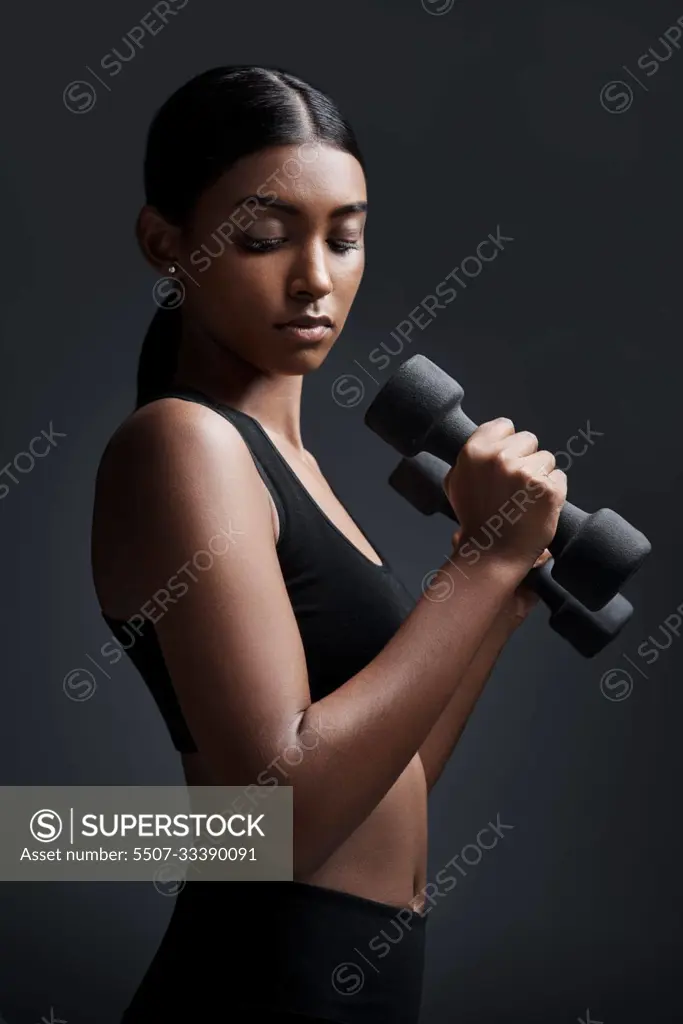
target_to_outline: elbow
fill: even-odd
[[[294,881],[304,881],[323,865],[334,850],[334,840],[324,807],[329,804],[321,790],[325,773],[321,771],[320,761],[316,762],[315,752],[321,745],[320,733],[314,722],[307,718],[307,710],[299,714],[277,740],[271,742],[271,748],[280,751],[257,771],[253,763],[247,773],[254,781],[244,789],[245,800],[258,809],[267,807],[269,794],[281,787],[290,788],[292,793],[292,868]],[[218,773],[222,785],[235,786],[234,774],[225,770]],[[260,757],[261,766],[266,758]]]
[[[325,772],[321,769],[321,762],[315,763],[315,754],[321,746],[321,734],[314,704],[300,714],[295,725],[296,766],[292,768],[293,811],[293,877],[295,881],[305,881],[324,865],[334,851],[335,845],[324,808],[327,802],[320,788],[324,783]]]

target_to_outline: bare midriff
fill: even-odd
[[[300,881],[349,893],[379,902],[419,911],[423,910],[427,854],[427,787],[421,758],[416,754],[381,801],[355,831],[334,852],[320,868]],[[210,785],[214,783],[200,753],[183,753],[182,758],[187,785]]]

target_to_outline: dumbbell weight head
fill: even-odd
[[[620,594],[616,595],[600,609],[596,611],[589,610],[571,594],[562,588],[553,577],[554,560],[550,558],[545,564],[530,571],[525,580],[549,607],[551,611],[549,622],[551,628],[570,643],[583,657],[590,658],[601,652],[622,630],[633,614],[634,609],[630,602]]]
[[[416,456],[403,458],[392,472],[388,480],[391,487],[424,515],[443,514],[457,523],[457,518],[444,490],[443,483],[445,476],[449,469],[448,463],[426,452],[422,452]]]
[[[422,452],[427,452],[453,465],[460,450],[478,426],[461,411],[464,389],[439,367],[424,356],[417,354],[400,365],[379,391],[366,411],[364,421],[368,427],[404,457],[412,457]]]
[[[603,650],[621,631],[633,615],[633,606],[619,593],[598,611],[590,611],[557,583],[552,574],[554,562],[552,558],[541,566],[530,571],[524,581],[545,601],[550,611],[549,625],[583,656],[589,658]],[[457,518],[444,492],[443,482],[449,467],[446,462],[424,452],[416,456],[402,459],[389,477],[390,486],[424,515],[443,514],[457,523]]]
[[[561,586],[589,608],[596,609],[601,607],[605,596],[617,593],[637,571],[651,550],[651,545],[646,536],[611,509],[602,508],[589,515],[567,502],[563,507],[564,519],[555,539],[560,541],[560,552],[554,563],[553,576]],[[580,524],[573,532],[570,525],[574,519]],[[550,549],[554,550],[555,545],[551,544]],[[577,511],[579,516],[571,515]]]
[[[462,410],[463,389],[452,377],[425,356],[416,354],[401,364],[379,391],[366,411],[365,424],[406,458],[426,451],[452,465],[476,426]],[[554,573],[559,584],[569,591],[591,610],[601,609],[637,570],[651,549],[648,539],[618,514],[606,508],[590,514],[566,501],[560,512],[556,534],[548,547],[556,559]]]

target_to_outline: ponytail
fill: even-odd
[[[140,353],[137,372],[137,384],[136,409],[146,404],[171,387],[177,365],[181,334],[181,306],[168,308],[161,306],[155,314],[147,330]]]

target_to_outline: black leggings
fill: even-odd
[[[426,917],[414,911],[301,882],[217,882],[188,881],[177,897],[168,929],[120,1024],[245,1024],[254,1020],[264,1024],[408,1024],[418,1023],[422,986]]]

